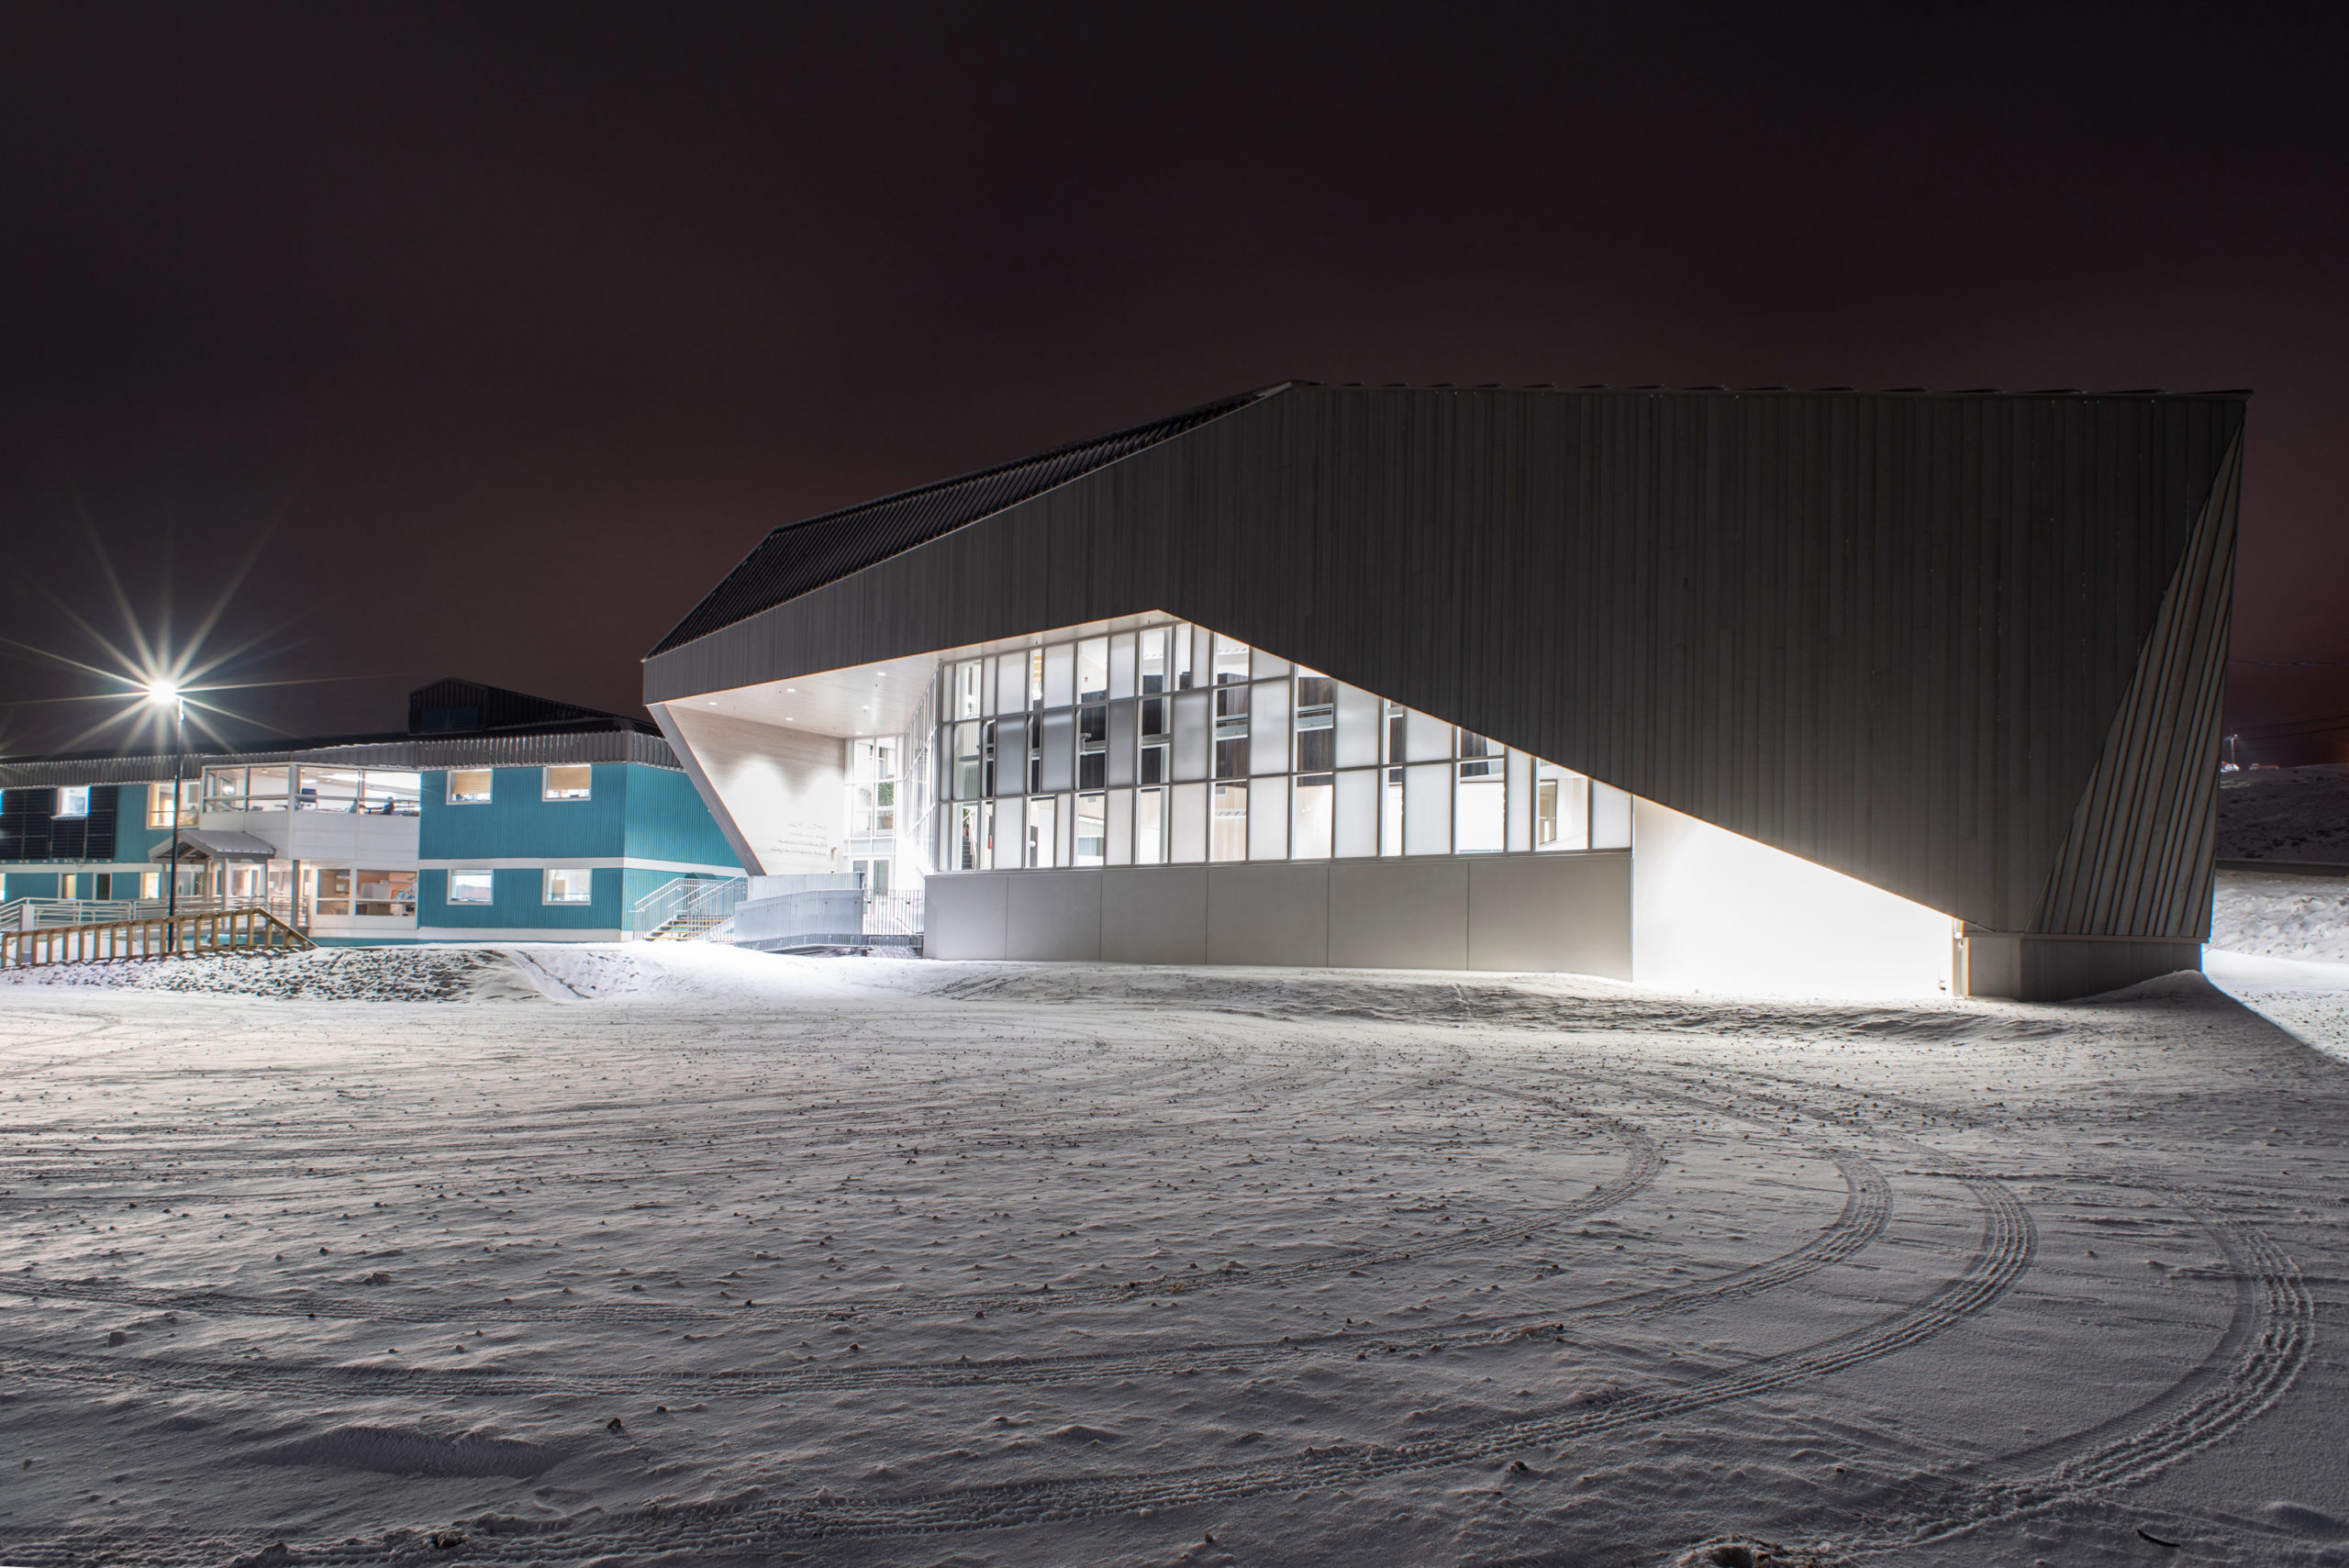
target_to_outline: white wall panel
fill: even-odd
[[[1337,795],[1334,853],[1338,858],[1368,858],[1379,853],[1379,814],[1381,769],[1368,768],[1339,773],[1335,787]]]
[[[1375,695],[1339,683],[1336,691],[1336,759],[1339,768],[1376,765],[1381,760],[1381,728],[1383,721],[1383,703]]]
[[[951,960],[999,960],[1005,957],[1009,874],[993,873],[935,874],[925,881],[924,956]]]
[[[670,706],[666,715],[694,755],[757,864],[745,869],[768,874],[827,873],[839,869],[837,851],[846,828],[843,748],[840,738],[800,733],[789,726],[770,725],[696,709],[682,703]]]
[[[1204,867],[1165,867],[1155,869],[1102,873],[1102,929],[1100,957],[1108,962],[1195,964],[1207,962],[1208,872]]]
[[[1342,967],[1460,969],[1467,963],[1468,862],[1455,860],[1337,862],[1330,866],[1329,962]]]
[[[1178,784],[1166,792],[1172,806],[1169,860],[1174,863],[1202,863],[1207,858],[1208,807],[1208,785],[1201,783]]]
[[[1631,856],[1620,854],[1485,858],[1469,862],[1469,915],[1466,964],[1471,969],[1518,972],[1567,972],[1629,980],[1632,977]]]
[[[1326,865],[1266,865],[1215,866],[1208,873],[1207,960],[1208,963],[1319,967],[1328,964],[1329,869]]]
[[[1288,858],[1288,842],[1290,780],[1285,776],[1252,780],[1249,793],[1248,859],[1252,861],[1279,861]]]
[[[1005,873],[1008,889],[1004,957],[1014,960],[1090,961],[1100,957],[1102,871],[1090,869]]]
[[[1208,777],[1212,734],[1211,693],[1206,689],[1178,695],[1174,700],[1174,775],[1176,780],[1186,782]]]
[[[1632,857],[1632,972],[1640,984],[1732,994],[1932,997],[1948,994],[1954,928],[1950,917],[1849,877],[1647,801],[1635,806],[1637,851]]]
[[[1250,699],[1251,773],[1258,774],[1286,773],[1290,769],[1291,683],[1283,680],[1255,683]]]
[[[1405,769],[1404,854],[1412,856],[1450,854],[1452,849],[1453,766],[1449,762],[1416,764]]]

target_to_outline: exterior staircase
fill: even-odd
[[[638,901],[631,910],[630,935],[634,940],[685,941],[715,940],[729,926],[749,882],[746,877],[721,878],[682,876],[672,880]]]
[[[63,924],[33,924],[0,930],[0,970],[238,951],[273,954],[306,951],[316,946],[306,936],[261,906],[205,909],[179,915],[157,914],[118,919]]]

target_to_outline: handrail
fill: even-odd
[[[171,901],[164,897],[121,900],[72,899],[25,895],[0,905],[0,929],[31,929],[35,926],[81,925],[153,917],[172,913]],[[233,901],[224,894],[182,893],[176,903],[181,913],[199,913],[240,906],[250,901]]]
[[[738,875],[730,877],[679,876],[645,895],[632,906],[629,934],[634,940],[652,940],[656,935],[693,940],[706,937],[731,917],[748,887],[748,876]]]
[[[81,962],[117,962],[233,951],[274,952],[307,951],[316,945],[306,936],[261,906],[244,906],[77,925],[0,931],[0,970]]]

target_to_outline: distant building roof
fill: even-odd
[[[408,728],[404,731],[237,742],[187,752],[184,776],[194,777],[206,765],[296,763],[411,770],[624,762],[680,772],[674,754],[654,727],[639,719],[450,677],[409,693]],[[134,755],[84,753],[0,759],[0,788],[154,782],[171,777],[175,759],[170,753]]]

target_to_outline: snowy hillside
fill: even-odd
[[[2349,864],[2349,766],[2313,765],[2286,769],[2263,769],[2221,776],[2217,855],[2222,860],[2277,860]]]

